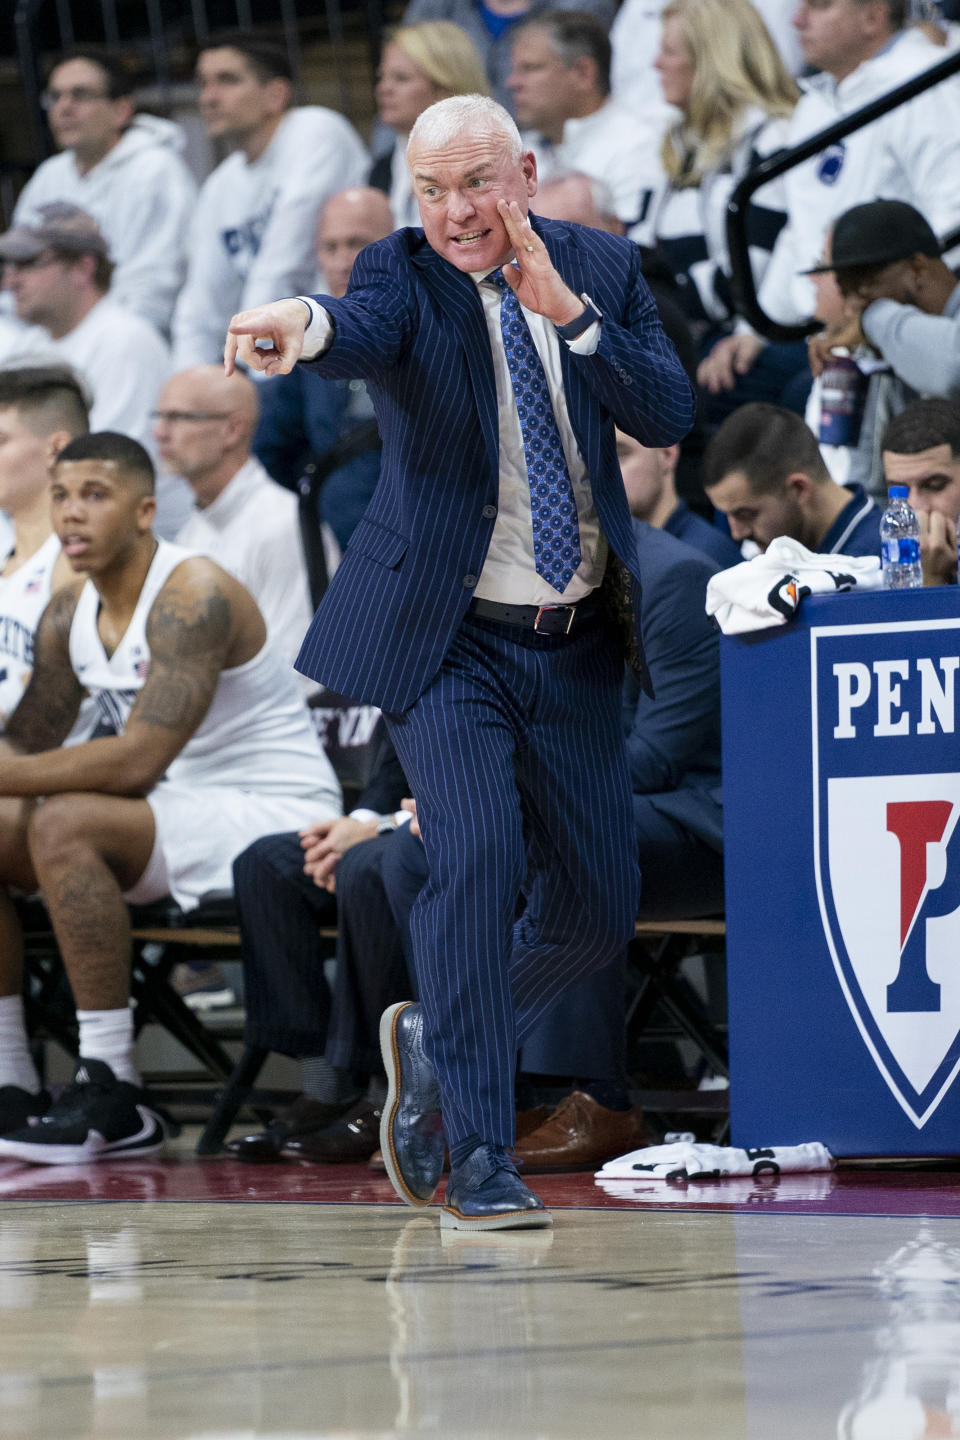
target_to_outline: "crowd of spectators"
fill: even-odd
[[[5,308],[0,315],[0,503],[6,515],[0,707],[10,738],[32,754],[0,766],[0,885],[44,888],[81,1010],[81,1050],[117,1106],[139,1092],[123,986],[71,939],[60,879],[69,863],[96,875],[102,904],[90,941],[116,958],[128,933],[111,920],[119,899],[169,893],[191,906],[201,877],[234,878],[243,939],[249,1037],[303,1060],[303,1097],[266,1133],[235,1142],[239,1157],[344,1160],[372,1155],[381,1100],[374,1030],[381,1007],[410,994],[408,912],[426,876],[412,797],[386,743],[350,816],[308,717],[309,686],[250,695],[263,708],[259,732],[242,735],[226,677],[270,654],[289,674],[318,592],[333,572],[377,484],[381,456],[372,403],[360,381],[323,381],[303,370],[268,380],[224,376],[220,364],[230,316],[267,300],[321,290],[342,298],[358,251],[419,217],[404,156],[408,132],[426,107],[451,94],[491,93],[515,114],[542,181],[534,211],[634,238],[666,329],[701,390],[701,420],[683,445],[652,451],[620,433],[617,448],[648,584],[646,637],[657,700],[625,681],[623,713],[648,914],[705,915],[723,911],[717,645],[702,604],[709,576],[786,534],[817,553],[877,554],[884,487],[904,482],[921,517],[925,583],[955,582],[960,511],[960,285],[941,240],[960,223],[960,76],[942,83],[757,190],[744,217],[759,304],[779,324],[820,321],[811,343],[770,343],[740,315],[724,222],[733,187],[761,159],[812,134],[935,64],[960,38],[949,22],[914,24],[908,0],[639,0],[613,1],[411,0],[401,25],[385,34],[375,92],[378,125],[366,140],[334,109],[294,104],[295,79],[281,48],[235,32],[202,46],[195,67],[198,113],[221,160],[199,184],[189,170],[180,126],[137,110],[133,72],[122,55],[76,48],[51,65],[43,100],[57,152],[25,184],[0,245]],[[613,974],[584,987],[526,1049],[524,1069],[565,1085],[568,1099],[549,1113],[523,1090],[520,1153],[530,1168],[597,1163],[639,1139],[623,1064],[623,978]],[[28,1053],[15,966],[0,967],[0,1135],[30,1126],[50,1105]],[[220,638],[179,633],[197,694],[160,700],[157,674],[176,670],[160,610],[206,603],[212,586],[230,618]],[[185,879],[171,859],[171,834],[193,827],[207,786],[243,820],[209,838],[213,859]],[[857,365],[858,423],[841,440],[829,429],[835,357]],[[317,926],[339,923],[336,981],[330,990],[317,959]],[[238,758],[254,756],[269,804],[236,799]],[[101,545],[78,591],[66,557]],[[28,827],[16,796],[52,796]],[[69,790],[78,777],[104,792],[72,808]],[[51,522],[46,491],[52,465],[60,517]],[[253,741],[280,745],[266,769]],[[162,539],[160,572],[149,564],[154,532]],[[138,718],[148,702],[158,710],[152,733]],[[185,799],[177,773],[202,780]],[[119,519],[88,519],[101,500]]]

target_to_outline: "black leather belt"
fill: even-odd
[[[476,597],[470,602],[469,611],[476,616],[531,630],[538,634],[557,635],[569,634],[577,618],[585,619],[596,613],[596,605],[591,596],[577,604],[523,605],[508,605]]]

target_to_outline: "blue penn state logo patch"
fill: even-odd
[[[845,162],[846,152],[844,144],[841,142],[824,149],[817,164],[817,177],[821,183],[831,186],[836,184],[840,176]]]

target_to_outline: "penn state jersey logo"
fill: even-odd
[[[278,192],[276,188],[257,214],[250,215],[241,225],[224,228],[221,232],[221,237],[225,250],[241,274],[245,276],[259,253],[263,235],[269,223]]]
[[[825,185],[832,186],[836,184],[842,171],[846,156],[846,150],[842,141],[826,148],[819,157],[816,168],[817,178]]]
[[[814,850],[821,917],[837,979],[863,1041],[900,1106],[919,1129],[925,1125],[956,1081],[960,1066],[960,689],[960,619],[932,626],[924,622],[817,628],[811,631],[813,704]]]

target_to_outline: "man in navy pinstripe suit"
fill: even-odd
[[[561,993],[585,975],[618,958],[632,934],[639,887],[628,778],[618,721],[624,642],[612,618],[639,611],[640,587],[630,516],[616,457],[615,425],[652,447],[678,441],[692,424],[695,399],[640,273],[640,251],[622,238],[529,215],[537,168],[506,111],[483,97],[454,97],[423,112],[407,151],[424,228],[402,230],[359,254],[347,297],[285,300],[236,316],[226,345],[227,369],[238,356],[267,374],[284,373],[300,358],[324,377],[364,378],[374,401],[384,443],[380,483],[305,640],[297,666],[332,689],[381,706],[416,799],[431,874],[410,920],[421,1005],[391,1007],[381,1030],[390,1089],[384,1120],[384,1158],[397,1191],[410,1205],[428,1205],[440,1180],[445,1135],[452,1163],[441,1224],[467,1230],[550,1224],[549,1214],[522,1182],[506,1153],[514,1138],[513,1082],[518,1044]],[[575,507],[573,556],[559,588],[545,578],[543,494],[531,476],[541,444],[562,456],[559,487]],[[539,370],[552,414],[531,421],[530,370]],[[517,301],[523,309],[525,359],[517,360]],[[513,922],[521,889],[527,902],[520,922]]]

